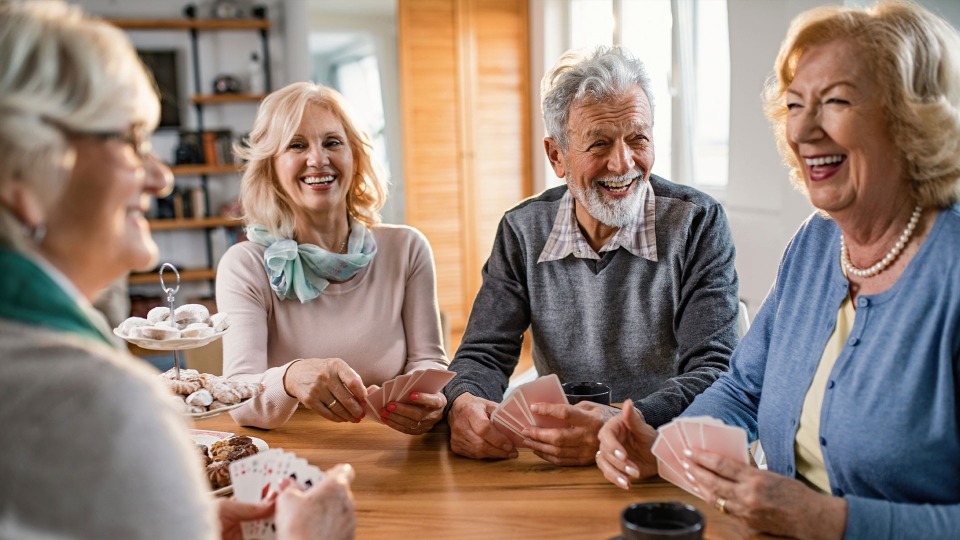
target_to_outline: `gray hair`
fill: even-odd
[[[567,134],[567,122],[571,105],[576,102],[595,103],[627,93],[632,86],[639,85],[647,97],[652,115],[654,110],[654,101],[650,85],[650,80],[643,63],[623,48],[600,46],[590,51],[575,50],[565,53],[551,71],[544,76],[541,82],[541,98],[542,112],[547,136],[553,138],[562,151],[566,151],[568,143]]]
[[[153,82],[124,32],[106,22],[85,16],[80,9],[58,1],[0,4],[0,185],[17,182],[32,192],[43,206],[50,206],[63,191],[71,173],[75,155],[61,130],[65,128],[81,132],[120,130],[137,123],[152,131],[159,119],[160,106]],[[29,244],[24,224],[7,208],[0,204],[0,244],[21,249]]]

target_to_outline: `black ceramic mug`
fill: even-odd
[[[695,507],[678,502],[653,502],[633,504],[624,509],[621,515],[621,531],[623,540],[699,540],[703,538],[704,517]]]
[[[610,388],[605,384],[597,382],[569,382],[562,385],[565,394],[569,403],[573,405],[582,401],[589,401],[605,405],[610,405]]]

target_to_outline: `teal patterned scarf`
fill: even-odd
[[[254,242],[268,247],[264,253],[264,266],[270,281],[271,288],[280,299],[298,299],[302,304],[316,298],[324,291],[331,281],[345,281],[354,276],[358,271],[367,266],[376,254],[377,248],[372,232],[359,222],[351,221],[346,254],[333,253],[312,244],[299,244],[291,238],[278,239],[270,235],[266,227],[254,223],[246,228],[247,237]]]

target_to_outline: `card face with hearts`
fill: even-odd
[[[401,375],[384,383],[381,387],[368,394],[364,408],[368,418],[381,423],[381,412],[390,402],[411,403],[416,403],[408,397],[413,392],[434,394],[438,393],[456,376],[456,372],[431,368]]]
[[[303,458],[298,458],[295,454],[278,449],[270,450],[233,462],[230,467],[231,475],[236,475],[234,483],[234,492],[237,501],[258,503],[268,498],[273,494],[279,492],[281,482],[285,479],[291,479],[300,489],[307,490],[323,478],[323,472],[315,466],[311,465]],[[261,520],[241,522],[241,532],[245,540],[274,540],[276,536],[276,529],[273,517]]]
[[[694,483],[690,481],[683,465],[685,459],[685,450],[701,450],[716,453],[740,463],[749,463],[746,431],[739,427],[726,425],[718,419],[702,416],[679,418],[657,429],[658,435],[652,447],[652,452],[657,459],[659,475],[664,479],[701,498],[702,495]]]

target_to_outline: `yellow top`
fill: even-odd
[[[856,314],[849,293],[839,308],[836,326],[825,347],[812,382],[805,397],[801,413],[800,422],[795,441],[796,464],[798,476],[812,486],[825,493],[830,493],[830,486],[819,442],[821,408],[827,383],[836,361],[840,354],[853,326]]]

